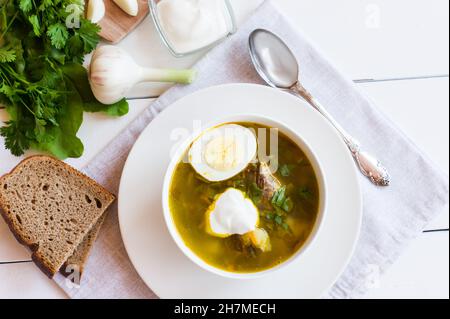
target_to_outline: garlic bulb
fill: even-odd
[[[120,8],[128,14],[132,16],[137,16],[138,12],[138,4],[137,0],[113,0]]]
[[[89,0],[87,10],[86,18],[89,20],[93,23],[97,23],[104,17],[105,13],[105,6],[103,0]]]
[[[128,91],[138,83],[145,82],[172,82],[176,83],[189,84],[195,79],[196,73],[194,70],[182,70],[164,69],[144,68],[136,64],[130,55],[124,50],[118,47],[109,45],[105,45],[96,49],[93,54],[89,70],[89,78],[92,91],[97,100],[104,104],[112,104],[118,102],[126,95]]]

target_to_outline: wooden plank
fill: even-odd
[[[17,298],[24,299],[47,299],[51,298],[58,299],[62,299],[67,298],[67,295],[58,287],[54,281],[49,279],[32,263],[23,263],[25,264],[4,265],[0,265],[0,278],[1,282],[0,289],[0,299],[13,299]]]
[[[104,18],[98,23],[102,27],[100,34],[103,39],[113,44],[120,42],[124,38],[142,22],[149,13],[148,0],[138,0],[139,9],[138,14],[136,17],[131,16],[126,13],[111,0],[104,0],[106,12]]]
[[[409,76],[439,74],[448,74],[449,64],[449,0],[395,0],[343,0],[339,1],[321,0],[307,1],[273,0],[299,30],[303,31],[334,64],[352,79],[369,78],[404,77]]]
[[[436,298],[449,299],[449,232],[443,233],[424,234],[414,241],[391,268],[377,280],[375,275],[374,285],[372,290],[364,297],[369,298]]]

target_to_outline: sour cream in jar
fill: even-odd
[[[224,0],[160,0],[157,5],[158,20],[164,36],[175,53],[180,54],[184,54],[195,51],[208,46],[217,41],[225,37],[232,31],[233,27],[232,17]]]

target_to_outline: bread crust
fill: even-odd
[[[32,242],[23,237],[12,221],[9,217],[6,212],[8,209],[4,200],[1,189],[0,191],[0,213],[18,242],[23,245],[28,247],[32,253],[31,257],[33,261],[38,267],[43,272],[51,279],[59,269],[55,270],[51,269],[37,253],[40,244]],[[88,176],[82,173],[66,163],[51,156],[43,155],[33,155],[23,160],[18,164],[8,173],[0,177],[0,184],[2,184],[7,177],[14,175],[21,166],[31,161],[38,160],[51,160],[59,165],[63,165],[63,167],[83,180],[92,187],[97,187],[109,197],[109,203],[105,208],[104,213],[105,215],[106,211],[116,198],[117,197]],[[71,254],[75,251],[78,246],[84,239],[84,236],[80,242],[76,243],[74,250]],[[94,220],[93,227],[101,217],[101,215]],[[89,228],[84,235],[86,236],[89,231]]]

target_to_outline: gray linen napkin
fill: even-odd
[[[302,78],[309,89],[328,109],[333,116],[371,152],[378,155],[389,169],[392,176],[392,186],[385,188],[374,187],[366,178],[361,176],[364,204],[364,214],[361,235],[354,256],[341,278],[324,297],[335,298],[352,298],[361,296],[369,289],[377,273],[383,273],[397,258],[405,248],[424,228],[428,222],[448,208],[448,177],[439,172],[429,160],[386,118],[358,90],[352,82],[343,76],[300,34],[294,29],[269,1],[261,6],[250,20],[230,39],[208,53],[195,67],[199,73],[199,79],[191,86],[176,86],[168,91],[145,111],[84,169],[86,173],[111,190],[117,192],[123,166],[129,152],[138,136],[159,112],[178,99],[202,88],[219,84],[236,82],[261,83],[252,66],[247,52],[247,41],[249,33],[256,28],[266,28],[280,35],[294,50],[302,66]],[[141,280],[130,263],[122,242],[117,219],[117,207],[113,206],[110,212],[89,259],[80,288],[73,288],[60,276],[55,281],[73,298],[152,298],[156,296]]]

